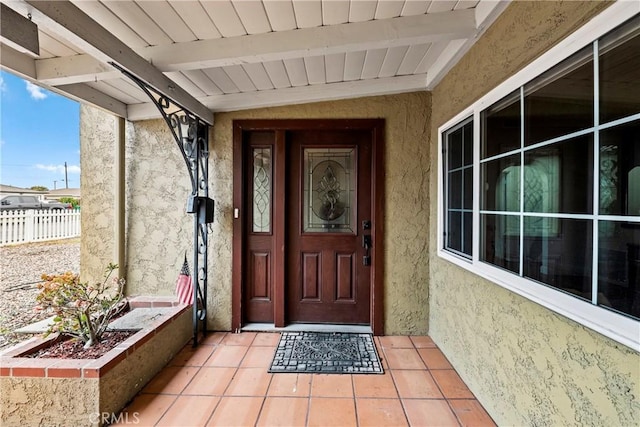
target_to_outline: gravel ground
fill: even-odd
[[[33,310],[36,304],[37,284],[41,282],[41,274],[46,273],[62,273],[68,271],[78,273],[80,266],[80,238],[52,242],[32,243],[0,247],[0,351],[30,337],[29,335],[15,334],[14,330],[48,317],[47,315]]]

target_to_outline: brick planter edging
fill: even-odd
[[[103,414],[117,414],[136,393],[164,367],[191,338],[191,306],[179,304],[172,299],[151,297],[139,297],[130,301],[131,309],[143,307],[173,307],[166,314],[153,321],[98,359],[65,359],[20,357],[48,345],[58,337],[52,336],[46,339],[33,338],[0,354],[0,425],[30,425],[35,424],[58,425],[100,425]]]

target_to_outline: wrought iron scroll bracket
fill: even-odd
[[[201,327],[203,335],[206,331],[208,262],[208,225],[213,219],[213,201],[209,197],[208,191],[209,163],[209,148],[208,144],[209,126],[204,120],[159,92],[126,70],[114,63],[110,64],[118,69],[140,87],[157,107],[170,130],[186,164],[191,184],[192,190],[187,202],[187,213],[194,213],[193,270],[192,276],[193,290],[193,347],[198,345],[198,332]]]

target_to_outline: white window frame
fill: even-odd
[[[443,190],[443,207],[444,211],[442,211],[444,228],[447,228],[448,222],[444,214],[450,212],[448,196],[445,192],[445,188],[448,188],[449,180],[449,169],[448,166],[442,168]],[[443,131],[441,136],[463,128],[470,122],[474,126],[473,116],[470,116],[458,122],[453,126]],[[473,253],[473,242],[470,254],[467,254],[461,251],[457,251],[447,246],[447,241],[443,235],[443,248],[448,251],[464,259],[468,260],[472,259]],[[448,163],[450,152],[445,147],[447,143],[446,141],[442,141],[441,148],[441,156],[444,152],[444,156],[442,159],[442,164]],[[474,145],[473,154],[474,158],[471,165],[472,171],[475,171],[475,147]],[[461,218],[461,227],[464,228],[464,213]],[[475,188],[475,178],[472,177],[472,188]],[[474,134],[472,143],[475,145],[475,136]],[[473,197],[473,202],[475,202],[475,191]],[[464,144],[462,148],[462,153],[464,153]],[[472,223],[472,232],[475,229]],[[462,204],[464,205],[464,198],[463,196]],[[462,208],[463,213],[467,209]],[[472,213],[474,207],[472,204]]]
[[[547,308],[622,344],[640,352],[640,322],[631,318],[582,300],[513,273],[480,261],[479,257],[480,247],[480,199],[478,183],[480,178],[480,113],[507,95],[619,26],[640,12],[640,2],[631,2],[619,1],[610,6],[579,29],[518,72],[490,91],[464,110],[438,128],[438,208],[437,237],[438,256],[456,265]],[[443,132],[466,120],[473,115],[474,130],[473,211],[473,247],[471,260],[453,253],[445,249],[444,228],[443,160]]]

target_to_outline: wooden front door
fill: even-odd
[[[371,251],[364,239],[371,239],[371,137],[368,132],[359,130],[292,131],[288,135],[288,175],[286,193],[287,240],[287,318],[288,322],[366,324],[370,322]]]
[[[382,334],[382,186],[383,120],[294,120],[234,121],[234,219],[232,328],[237,330],[246,323],[273,323],[276,327],[292,323],[370,324],[375,334]]]

